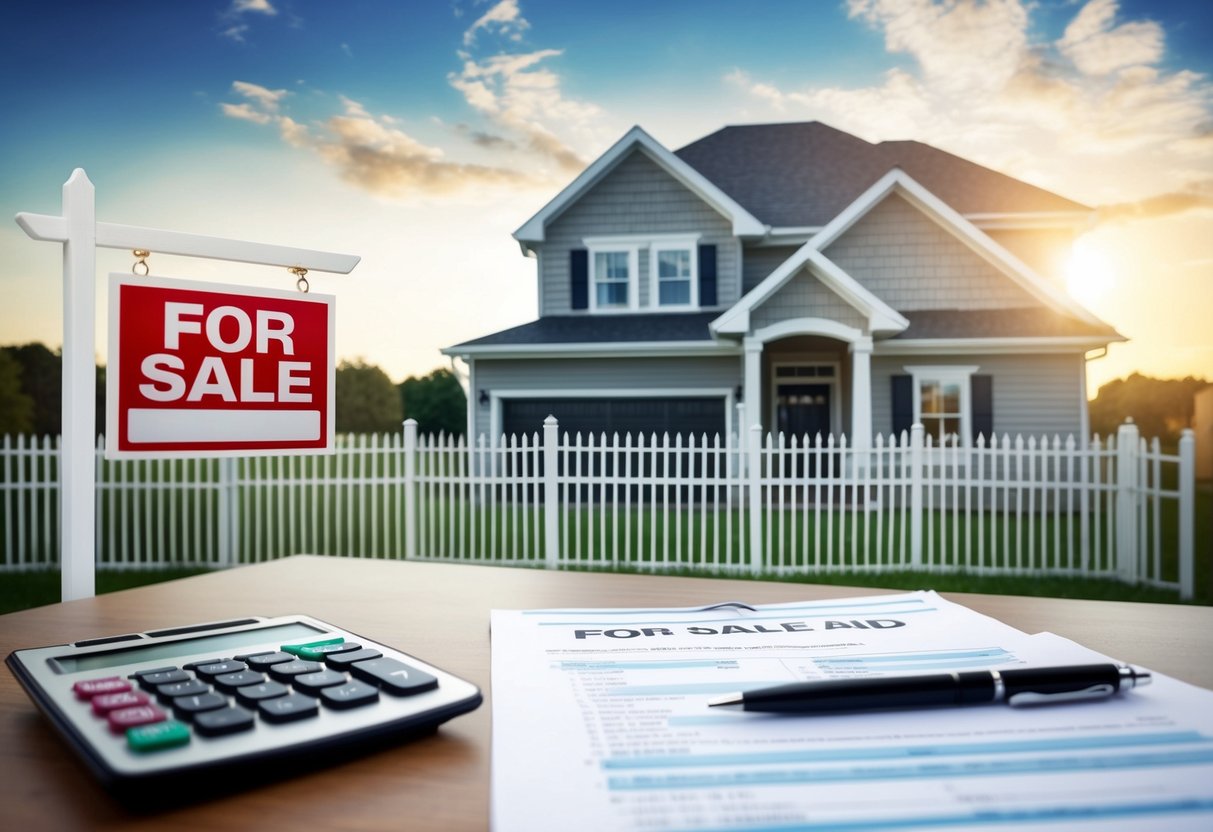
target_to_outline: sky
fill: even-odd
[[[524,258],[510,234],[634,124],[673,150],[729,124],[818,120],[871,141],[915,138],[1097,208],[1078,242],[1068,281],[1073,294],[1130,340],[1088,364],[1088,390],[1137,370],[1158,377],[1213,376],[1213,3],[1202,0],[650,0],[594,4],[569,0],[111,0],[41,0],[0,5],[0,218],[0,344],[62,343],[61,247],[28,239],[12,219],[17,212],[60,213],[62,184],[79,166],[95,184],[98,220],[358,255],[363,260],[350,275],[309,274],[312,290],[337,296],[337,356],[380,366],[396,381],[450,364],[439,349],[536,318],[535,260]],[[154,254],[148,260],[153,275],[291,289],[296,281],[285,270]],[[98,251],[98,361],[105,362],[105,274],[133,266],[129,252]]]

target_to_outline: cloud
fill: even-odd
[[[1141,219],[1155,219],[1177,214],[1193,211],[1213,212],[1213,178],[1200,181],[1192,182],[1182,190],[1155,195],[1144,199],[1128,202],[1105,205],[1097,207],[1096,220],[1099,225]]]
[[[524,184],[532,180],[528,175],[506,167],[446,161],[443,150],[425,144],[397,126],[398,120],[390,116],[371,114],[360,101],[340,96],[342,111],[311,127],[278,111],[287,92],[237,80],[232,89],[250,100],[238,104],[222,103],[221,110],[226,116],[256,123],[276,125],[281,139],[290,146],[311,151],[334,168],[343,179],[368,192],[381,197],[402,198],[453,194],[471,187]]]
[[[754,106],[786,118],[815,118],[872,140],[915,138],[1093,204],[1127,202],[1158,191],[1181,192],[1213,164],[1213,86],[1205,76],[1189,70],[1164,70],[1165,32],[1151,20],[1123,20],[1116,0],[1090,0],[1075,9],[1058,37],[1046,38],[1041,24],[1031,19],[1037,5],[1021,0],[848,0],[848,14],[883,34],[886,50],[910,58],[910,64],[889,69],[876,83],[865,86],[776,85],[741,67],[724,76]]]
[[[1152,21],[1130,22],[1115,26],[1117,3],[1113,0],[1091,0],[1066,28],[1057,48],[1074,63],[1079,71],[1087,75],[1102,76],[1130,66],[1154,64],[1161,59],[1164,48],[1164,36],[1161,26]]]
[[[465,47],[474,44],[478,31],[491,30],[516,42],[521,41],[523,32],[530,28],[529,22],[521,16],[517,0],[501,0],[474,22],[464,34],[463,39]]]
[[[246,12],[251,12],[263,14],[269,16],[273,16],[277,15],[277,11],[268,0],[233,0],[230,10],[230,14],[239,15]]]

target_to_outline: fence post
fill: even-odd
[[[745,484],[748,494],[748,515],[750,569],[755,574],[760,573],[764,562],[762,543],[762,474],[763,468],[761,460],[762,428],[761,424],[753,424],[749,430],[747,448],[747,462],[745,476]]]
[[[558,495],[558,421],[554,415],[550,415],[544,420],[543,435],[544,522],[544,548],[546,567],[553,570],[558,567],[561,554],[559,544],[559,515],[560,503]]]
[[[415,419],[410,418],[403,421],[404,442],[403,455],[403,468],[404,532],[405,560],[416,559],[418,535],[416,503],[417,485],[417,430],[418,424]]]
[[[234,565],[235,540],[237,524],[234,514],[236,499],[236,489],[233,472],[235,460],[231,457],[220,457],[218,461],[218,478],[217,487],[218,513],[217,556],[219,564],[226,568]]]
[[[1121,580],[1135,582],[1138,574],[1137,552],[1138,534],[1138,519],[1137,504],[1138,498],[1139,432],[1131,417],[1117,429],[1116,506],[1116,543],[1117,571]]]
[[[1194,593],[1194,577],[1195,465],[1195,435],[1193,429],[1183,429],[1179,443],[1179,470],[1178,474],[1179,506],[1179,579],[1181,600],[1192,600]]]
[[[924,475],[924,426],[920,423],[916,423],[911,426],[909,437],[910,445],[910,539],[909,543],[911,567],[917,570],[923,566],[923,536],[924,528],[923,505]]]

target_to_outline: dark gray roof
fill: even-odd
[[[1120,337],[1113,328],[1103,323],[1092,324],[1042,308],[960,310],[956,309],[901,311],[911,325],[893,339],[935,339],[968,338],[1093,336],[1115,339]]]
[[[713,340],[707,325],[721,313],[716,311],[703,313],[628,314],[547,316],[528,323],[456,345],[453,349],[472,346],[563,344],[631,342],[709,342]]]
[[[888,141],[874,144],[819,122],[728,126],[675,152],[680,157],[764,223],[782,227],[821,226],[828,222],[892,168],[898,167],[961,214],[1019,212],[1090,211],[1089,207],[917,141]]]

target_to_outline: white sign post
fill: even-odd
[[[63,270],[62,438],[60,452],[60,539],[63,601],[94,596],[95,592],[95,366],[96,248],[141,249],[151,252],[343,274],[351,272],[361,258],[354,256],[95,221],[95,189],[84,170],[77,168],[62,187],[62,216],[18,212],[15,220],[31,239],[62,243],[64,255]]]

